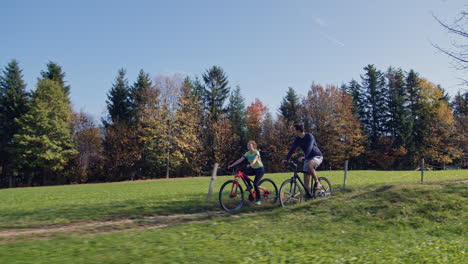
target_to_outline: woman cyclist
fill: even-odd
[[[254,183],[254,187],[256,194],[256,199],[255,203],[259,205],[261,204],[260,195],[260,191],[258,187],[258,183],[259,183],[264,174],[264,167],[262,163],[259,151],[257,150],[257,146],[256,141],[250,140],[247,145],[248,151],[240,158],[232,164],[228,166],[228,170],[229,169],[241,163],[242,161],[246,160],[250,163],[247,166],[248,170],[246,175],[255,175]]]

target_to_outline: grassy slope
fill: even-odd
[[[276,209],[252,215],[241,215],[237,217],[220,217],[204,222],[186,223],[156,230],[128,231],[96,235],[75,235],[47,240],[21,241],[0,245],[0,263],[7,263],[276,263],[467,263],[465,238],[468,221],[466,201],[468,190],[466,184],[443,182],[434,184],[378,185],[357,188],[347,192],[342,192],[331,198],[316,200],[294,207]]]
[[[217,192],[224,181],[233,178],[230,176],[218,178],[213,196],[212,202],[205,202],[206,195],[209,183],[209,177],[172,180],[144,181],[100,184],[9,189],[0,190],[0,230],[15,228],[35,227],[76,222],[125,218],[137,218],[142,216],[200,212],[208,210],[220,210],[217,200]],[[421,172],[395,171],[350,171],[348,177],[348,187],[354,187],[367,186],[371,184],[412,183],[419,182]],[[460,171],[427,172],[425,178],[427,182],[439,180],[468,179],[468,170]],[[321,171],[318,176],[327,176],[335,187],[340,187],[343,180],[342,171]],[[282,181],[292,174],[284,173],[282,174],[268,174],[264,177],[270,177],[277,183],[278,189]]]

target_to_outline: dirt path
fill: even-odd
[[[28,237],[33,236],[45,237],[59,233],[78,233],[82,234],[89,233],[105,233],[119,231],[150,229],[154,229],[161,228],[183,222],[196,222],[205,221],[217,216],[240,217],[237,215],[228,214],[222,211],[210,211],[208,212],[190,214],[178,214],[163,216],[154,216],[136,219],[122,219],[107,221],[79,222],[65,225],[36,228],[22,229],[11,229],[3,231],[0,231],[0,238],[12,238],[22,236]]]

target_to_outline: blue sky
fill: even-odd
[[[464,73],[453,69],[447,56],[437,51],[430,42],[449,48],[451,38],[432,17],[432,12],[445,22],[452,22],[459,12],[468,8],[465,0],[352,0],[305,1],[254,0],[220,1],[204,0],[140,1],[97,1],[25,1],[3,1],[0,19],[0,65],[3,69],[12,58],[19,61],[29,89],[34,89],[41,70],[45,70],[48,61],[58,62],[66,73],[66,80],[71,87],[71,97],[74,109],[88,112],[98,120],[105,115],[105,101],[119,68],[126,68],[129,81],[133,83],[140,69],[155,77],[161,74],[181,73],[192,77],[199,76],[213,65],[220,65],[228,75],[231,87],[239,85],[248,105],[257,97],[275,114],[288,88],[292,87],[301,95],[305,95],[312,83],[340,85],[354,79],[359,80],[366,64],[375,64],[378,69],[385,70],[390,66],[400,67],[404,70],[414,69],[422,76],[443,87],[452,95],[466,87],[459,85]]]

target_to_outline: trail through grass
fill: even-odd
[[[172,225],[161,229],[134,230],[105,234],[76,234],[53,237],[43,240],[20,240],[0,245],[0,263],[7,263],[412,263],[464,263],[468,261],[466,254],[467,245],[465,240],[468,218],[466,200],[468,193],[467,185],[463,183],[445,182],[436,182],[432,184],[393,184],[362,186],[343,192],[339,192],[337,196],[314,200],[298,206],[279,208],[231,217],[220,216],[204,222],[190,222]]]
[[[0,230],[20,228],[31,228],[55,225],[61,225],[78,222],[97,221],[107,221],[116,219],[137,218],[148,216],[204,212],[210,210],[220,210],[217,198],[218,191],[223,182],[233,177],[231,176],[224,176],[217,179],[211,203],[205,201],[209,183],[209,177],[163,180],[127,182],[100,184],[92,184],[28,188],[6,189],[0,190]],[[412,171],[350,171],[348,177],[348,187],[353,188],[375,184],[391,184],[396,183],[403,184],[419,182],[420,172]],[[428,172],[426,176],[426,182],[460,179],[468,179],[468,170],[456,171]],[[320,171],[318,176],[325,176],[329,178],[335,188],[342,188],[343,176],[343,171]],[[291,172],[290,173],[268,174],[264,176],[274,180],[278,186],[287,178],[291,176]],[[242,211],[258,210],[254,207],[245,206]]]

